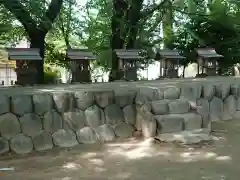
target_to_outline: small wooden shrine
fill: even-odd
[[[16,61],[16,69],[15,69],[17,76],[17,80],[16,84],[25,85],[29,84],[32,85],[37,83],[37,76],[36,61],[42,61],[42,57],[40,55],[40,49],[36,48],[6,48],[6,49],[8,53],[8,60],[15,61]]]
[[[164,49],[160,50],[159,48],[156,53],[155,60],[160,62],[160,79],[161,77],[166,78],[178,78],[178,72],[181,59],[182,60],[186,58],[182,56],[181,56],[177,50]]]
[[[72,82],[91,82],[90,62],[92,60],[96,60],[96,56],[93,53],[86,49],[68,49],[67,52],[67,57],[69,58],[70,62],[70,66],[72,74]]]
[[[218,66],[218,62],[219,58],[222,58],[223,56],[217,53],[214,48],[199,48],[197,49],[196,50],[197,55],[198,71],[198,76],[202,74],[206,74],[208,76],[214,76],[218,75],[218,71],[219,67]]]

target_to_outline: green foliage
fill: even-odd
[[[60,73],[58,71],[54,70],[53,70],[49,67],[45,67],[44,70],[44,84],[51,84],[55,82],[56,80],[60,78]]]

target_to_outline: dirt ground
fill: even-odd
[[[15,167],[14,171],[4,173],[0,172],[0,180],[91,180],[144,180],[233,180],[240,180],[240,169],[239,165],[240,159],[240,121],[229,121],[214,124],[215,135],[214,142],[210,145],[204,145],[200,147],[181,147],[176,145],[164,144],[160,143],[152,144],[147,141],[131,140],[103,145],[81,145],[75,148],[67,150],[57,150],[55,149],[50,152],[25,156],[11,156],[0,159],[0,168],[7,167]]]

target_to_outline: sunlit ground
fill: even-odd
[[[220,124],[216,127],[226,129],[215,134],[214,143],[210,145],[204,145],[200,147],[195,147],[191,146],[185,147],[169,144],[154,143],[150,140],[142,140],[130,139],[126,141],[120,141],[104,145],[82,145],[69,150],[57,150],[55,149],[50,152],[19,157],[15,156],[6,158],[0,161],[0,167],[15,167],[15,171],[6,173],[2,179],[11,180],[18,180],[22,179],[27,180],[103,180],[111,179],[118,180],[146,180],[150,179],[165,180],[239,180],[240,174],[239,167],[240,155],[239,157],[240,147],[240,123],[236,121],[234,122],[229,121]]]

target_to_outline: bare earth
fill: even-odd
[[[204,145],[201,147],[182,147],[174,145],[158,143],[152,144],[146,141],[132,140],[104,145],[85,145],[79,146],[73,149],[65,150],[57,150],[55,149],[50,152],[25,156],[14,156],[6,157],[0,160],[0,168],[7,167],[15,167],[15,171],[4,173],[0,172],[0,179],[7,180],[105,180],[109,179],[120,180],[208,180],[240,180],[240,169],[239,165],[240,159],[240,121],[228,121],[214,124],[214,128],[218,132],[214,134],[215,140],[212,145]]]

